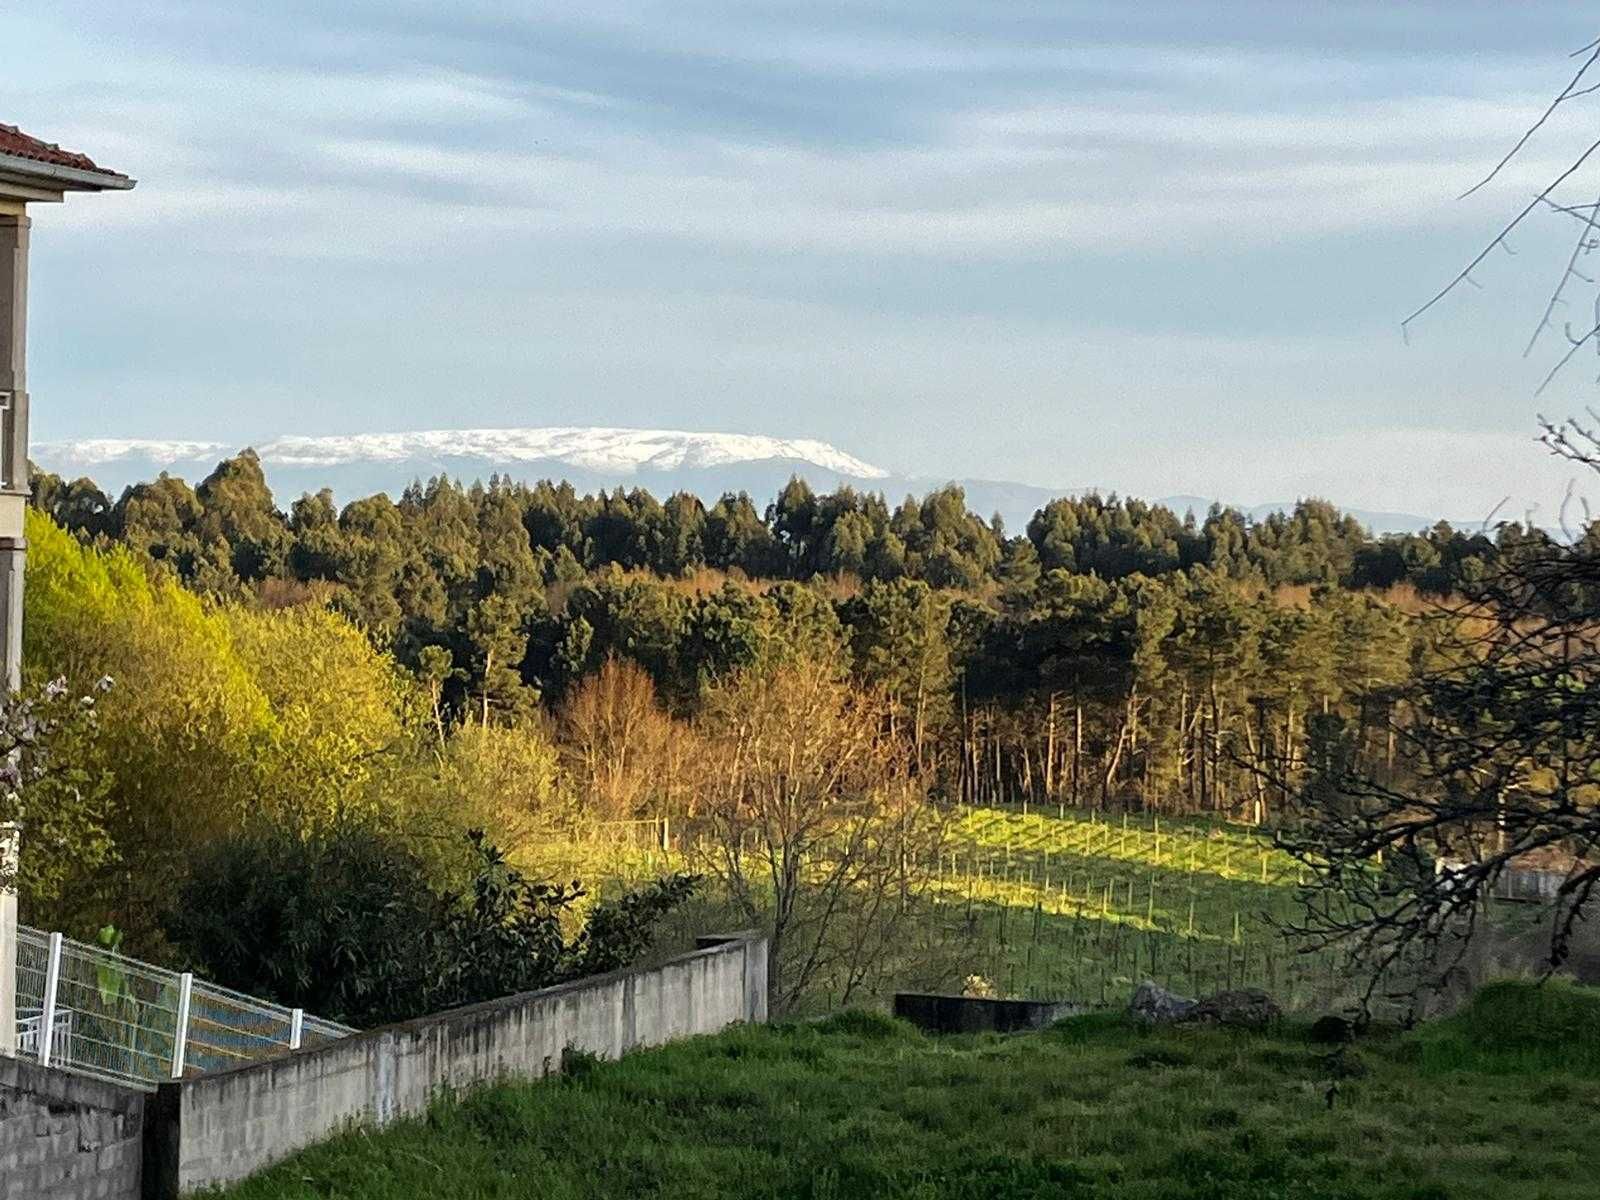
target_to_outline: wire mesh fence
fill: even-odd
[[[19,927],[16,979],[19,1051],[45,1063],[120,1082],[148,1085],[184,1075],[217,1070],[348,1036],[350,1028],[92,946],[24,926]]]

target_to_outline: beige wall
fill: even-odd
[[[559,1069],[565,1048],[574,1047],[608,1058],[692,1035],[714,1033],[734,1023],[766,1021],[767,941],[757,934],[701,939],[702,948],[653,968],[624,971],[456,1010],[362,1034],[274,1060],[160,1086],[149,1111],[145,1168],[154,1197],[174,1197],[239,1179],[354,1125],[376,1126],[424,1113],[442,1090],[456,1092],[503,1078],[535,1079]]]

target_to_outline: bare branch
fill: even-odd
[[[1527,357],[1532,351],[1541,333],[1548,327],[1555,307],[1563,302],[1563,291],[1573,277],[1584,278],[1576,269],[1577,259],[1594,245],[1589,236],[1597,230],[1596,215],[1600,210],[1600,197],[1595,204],[1588,206],[1588,215],[1583,218],[1584,228],[1577,238],[1564,271],[1550,297],[1546,307],[1523,352],[1523,357]]]
[[[1522,221],[1558,187],[1581,168],[1584,163],[1600,148],[1600,139],[1593,143],[1554,181],[1541,192],[1510,221],[1483,249],[1478,255],[1447,284],[1422,305],[1402,320],[1401,324],[1403,331],[1417,318],[1430,309],[1468,278],[1473,270],[1520,225]]]
[[[1543,126],[1562,103],[1593,90],[1589,87],[1579,91],[1574,90],[1600,56],[1600,44],[1596,44],[1567,86],[1555,98],[1537,120],[1524,133],[1488,174],[1459,197],[1465,199],[1492,181]]]

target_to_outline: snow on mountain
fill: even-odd
[[[290,468],[465,459],[508,465],[522,463],[563,463],[592,472],[625,473],[703,469],[775,460],[807,463],[832,473],[866,480],[888,478],[888,472],[816,439],[785,439],[761,435],[582,427],[448,430],[330,436],[282,436],[255,447],[265,465]],[[39,462],[79,470],[132,460],[185,465],[231,452],[223,443],[134,439],[93,439],[88,441],[41,443],[33,448]]]
[[[662,498],[681,489],[711,502],[725,492],[747,491],[760,508],[794,475],[803,476],[817,491],[830,491],[842,484],[884,493],[892,504],[908,494],[922,495],[950,480],[893,474],[822,441],[742,434],[563,426],[538,428],[451,430],[323,436],[283,436],[255,444],[270,486],[284,508],[302,493],[330,488],[340,502],[383,491],[395,496],[411,482],[445,474],[468,483],[498,474],[520,480],[565,479],[580,491],[642,486]],[[34,444],[32,457],[40,466],[69,478],[87,475],[114,497],[131,483],[152,479],[163,470],[196,484],[240,445],[213,441],[144,439],[94,439]],[[969,507],[985,516],[998,512],[1010,532],[1022,531],[1035,511],[1053,498],[1081,492],[1085,489],[1051,489],[1016,483],[961,479]],[[1376,533],[1419,530],[1432,522],[1414,515],[1346,510]],[[1174,496],[1158,502],[1202,519],[1212,501],[1196,496]],[[1245,510],[1255,520],[1293,505],[1263,505]]]

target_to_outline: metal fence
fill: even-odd
[[[51,933],[19,925],[16,987],[19,1052],[45,1063],[120,1082],[143,1085],[224,1068],[345,1037],[354,1029],[195,979],[191,974],[174,972]]]

